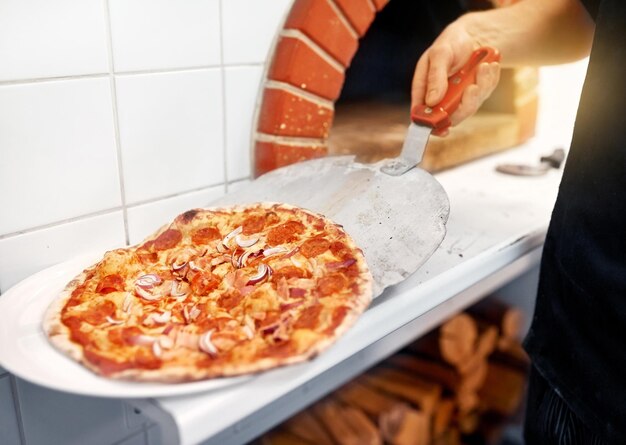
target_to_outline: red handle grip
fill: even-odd
[[[442,101],[434,107],[429,107],[425,105],[419,105],[412,108],[411,113],[411,117],[412,121],[418,124],[430,126],[437,130],[443,130],[451,125],[449,117],[458,107],[461,101],[463,93],[468,86],[476,82],[476,76],[478,67],[482,63],[496,62],[500,60],[500,54],[496,49],[489,47],[481,47],[473,52],[468,61],[458,72],[448,78],[448,89]]]

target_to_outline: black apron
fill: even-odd
[[[626,444],[626,0],[583,0],[597,25],[588,71],[578,111],[572,143],[544,247],[536,308],[531,329],[525,341],[525,346],[539,372],[583,421],[592,429],[603,435],[609,443]]]

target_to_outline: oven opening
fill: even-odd
[[[377,16],[361,41],[357,52],[345,74],[345,81],[339,98],[335,103],[334,118],[328,141],[328,155],[355,154],[358,161],[370,163],[399,154],[409,122],[411,81],[418,58],[444,28],[459,16],[471,10],[489,7],[488,2],[471,2],[459,0],[421,1],[395,0],[390,2]],[[439,171],[519,144],[533,134],[537,100],[536,95],[537,75],[534,69],[503,69],[499,86],[478,113],[453,129],[446,139],[432,136],[421,167],[431,171]]]

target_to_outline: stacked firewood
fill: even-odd
[[[377,445],[381,444],[402,445],[459,445],[465,443],[497,444],[498,435],[506,421],[519,412],[523,398],[529,362],[520,344],[519,338],[522,322],[521,312],[494,299],[487,299],[448,320],[439,327],[398,353],[279,426],[261,438],[263,445]]]

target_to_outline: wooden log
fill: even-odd
[[[386,363],[406,371],[410,372],[439,384],[448,391],[454,394],[459,392],[476,391],[482,384],[486,375],[486,363],[481,367],[479,361],[467,374],[461,374],[458,369],[446,363],[435,361],[427,357],[404,354],[396,354],[388,359]]]
[[[423,412],[412,409],[404,405],[398,405],[397,407],[381,416],[379,423],[382,436],[386,443],[393,445],[428,445],[430,441],[430,416]]]
[[[260,443],[263,445],[315,445],[315,442],[312,442],[305,440],[298,436],[288,431],[280,428],[269,432],[262,436]]]
[[[440,400],[433,414],[431,432],[433,438],[437,438],[446,432],[450,426],[455,408],[455,404],[454,400],[447,398]]]
[[[320,419],[328,429],[333,437],[334,441],[340,445],[382,445],[382,439],[377,427],[362,411],[350,406],[344,405],[330,398],[319,403],[314,406],[314,412]]]
[[[314,404],[312,408],[314,414],[322,423],[330,433],[336,443],[342,445],[359,445],[361,440],[360,435],[351,428],[348,423],[344,420],[339,404],[329,399]]]
[[[474,410],[463,414],[458,417],[457,422],[458,428],[461,434],[465,435],[469,435],[474,433],[479,427],[481,418],[480,413],[476,410]]]
[[[441,397],[442,389],[439,384],[389,368],[378,368],[361,377],[362,381],[371,386],[373,386],[409,402],[430,415]]]
[[[523,314],[521,310],[511,306],[495,298],[487,298],[467,309],[467,312],[473,316],[494,325],[499,329],[499,333],[501,337],[516,339],[520,336],[523,323]]]
[[[444,388],[452,393],[456,393],[464,384],[462,377],[456,368],[447,363],[435,360],[428,357],[400,353],[392,356],[384,362],[399,369],[438,383]]]
[[[328,432],[317,418],[312,413],[310,410],[304,410],[289,419],[283,424],[283,428],[293,434],[301,438],[309,441],[315,444],[324,445],[334,445],[334,442]]]
[[[527,373],[530,368],[531,361],[525,350],[523,348],[519,341],[513,340],[504,344],[500,344],[495,352],[490,356],[490,360],[518,370],[521,372]]]
[[[473,391],[467,392],[461,392],[456,395],[456,402],[458,411],[461,416],[465,414],[477,410],[480,404],[480,401],[478,393]]]
[[[342,405],[341,409],[343,418],[347,422],[351,429],[357,433],[360,439],[360,444],[367,445],[382,445],[382,438],[378,428],[364,413],[364,412],[354,407],[346,405]]]
[[[476,345],[476,355],[486,358],[495,351],[498,344],[498,340],[499,332],[497,327],[491,324],[478,319],[476,321],[478,331],[478,335]]]
[[[443,434],[434,440],[430,445],[461,445],[461,439],[459,431],[456,429],[449,429]]]
[[[439,330],[440,334],[439,343],[441,354],[445,361],[457,366],[462,364],[475,353],[475,346],[478,334],[477,326],[473,318],[469,315],[464,313],[460,313],[443,323]]]
[[[483,407],[486,411],[493,411],[504,416],[511,416],[517,411],[520,405],[525,391],[526,379],[525,373],[519,371],[496,362],[490,362],[488,365],[487,377],[485,383],[478,393]]]
[[[397,398],[356,381],[354,381],[337,390],[334,395],[344,403],[358,408],[362,410],[367,414],[374,418],[378,419],[383,414],[397,407],[397,405],[406,404]]]

